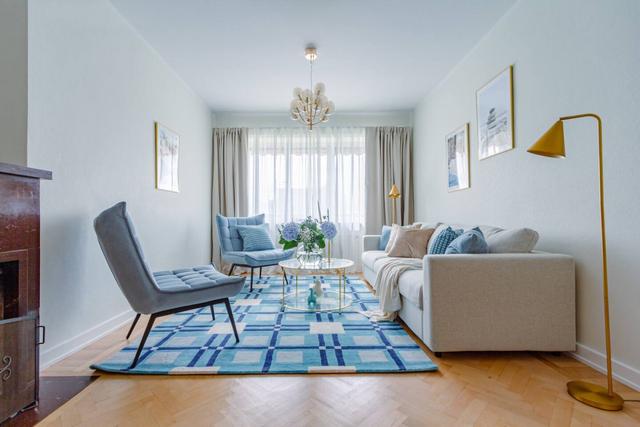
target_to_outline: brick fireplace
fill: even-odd
[[[0,163],[0,422],[24,409],[37,404],[38,396],[38,343],[44,336],[44,330],[39,324],[39,291],[40,219],[39,188],[41,179],[51,179],[51,172]]]

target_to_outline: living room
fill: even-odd
[[[0,0],[0,375],[2,387],[0,420],[10,425],[457,425],[639,425],[640,417],[639,265],[632,259],[638,239],[638,135],[640,3],[635,0],[335,1],[313,4],[293,1],[47,0]]]

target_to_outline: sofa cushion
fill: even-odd
[[[416,258],[421,258],[426,255],[427,245],[430,238],[433,233],[434,229],[412,229],[398,228],[396,234],[393,244],[387,254],[391,257]]]
[[[407,300],[421,309],[423,308],[423,276],[424,278],[423,270],[410,270],[405,272],[400,276],[399,283],[399,293]]]
[[[374,270],[374,265],[377,260],[382,258],[386,258],[387,254],[381,250],[377,250],[375,251],[367,251],[362,254],[362,259],[363,265],[372,270]]]
[[[390,259],[407,260],[415,260],[420,262],[423,260],[419,258],[407,258],[389,257],[385,255],[386,256],[378,258],[374,261],[373,268],[373,269],[377,274],[380,269],[386,262],[386,261]]]
[[[488,248],[490,253],[527,253],[533,250],[537,242],[539,237],[538,233],[534,230],[526,228],[520,228],[516,229],[504,230],[487,237]]]
[[[444,254],[479,254],[488,252],[487,244],[483,234],[478,227],[463,232],[463,233],[449,244]]]

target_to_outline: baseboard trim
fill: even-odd
[[[594,349],[578,343],[576,352],[567,352],[568,355],[602,373],[606,375],[606,355]],[[614,379],[628,386],[637,391],[640,391],[640,370],[632,367],[626,364],[612,359],[613,375]]]
[[[40,371],[45,369],[76,352],[109,334],[126,323],[132,321],[135,313],[130,309],[106,320],[75,336],[40,353]]]

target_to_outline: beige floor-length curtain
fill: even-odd
[[[219,213],[225,216],[246,216],[248,211],[247,180],[247,128],[214,128],[213,133],[212,212],[212,260],[218,268],[222,268],[215,215]]]
[[[401,194],[401,198],[397,199],[396,206],[396,222],[402,225],[409,224],[414,221],[414,207],[412,169],[412,128],[406,127],[376,127],[366,129],[366,174],[365,178],[366,192],[365,200],[366,212],[366,233],[371,234],[378,234],[383,224],[391,225],[392,217],[392,200],[386,196],[395,182]]]

